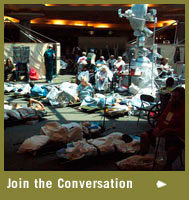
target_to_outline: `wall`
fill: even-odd
[[[79,47],[85,49],[94,48],[103,49],[108,47],[110,49],[115,49],[113,48],[121,49],[125,49],[127,45],[127,38],[125,37],[79,37],[78,39],[78,43]]]

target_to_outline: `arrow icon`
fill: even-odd
[[[167,184],[163,182],[158,180],[156,184],[157,188],[161,188],[166,186]]]

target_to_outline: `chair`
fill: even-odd
[[[141,114],[141,111],[145,111],[149,112],[151,109],[156,103],[154,97],[150,96],[152,95],[147,95],[143,94],[140,96],[141,103],[141,107],[139,109],[139,113],[138,117],[137,124],[138,125]],[[149,106],[144,107],[146,106],[144,106],[146,102],[149,103]]]
[[[158,103],[153,106],[151,108],[148,113],[147,120],[148,118],[148,123],[149,123],[151,127],[155,128],[157,124],[159,118],[162,112],[161,109],[161,104]]]
[[[20,77],[24,75],[25,76],[25,80],[28,81],[29,79],[29,73],[28,64],[26,63],[18,63],[17,66],[17,75],[19,80],[20,78]]]

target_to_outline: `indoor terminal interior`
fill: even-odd
[[[4,4],[4,171],[185,171],[185,4]]]

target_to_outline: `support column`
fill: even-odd
[[[31,40],[21,31],[23,30],[20,30],[19,41],[21,42],[28,43],[26,42],[31,42]],[[26,19],[21,19],[20,21],[20,25],[21,25],[27,28],[31,29],[31,27],[30,20]],[[29,31],[28,31],[29,33],[31,32]]]

